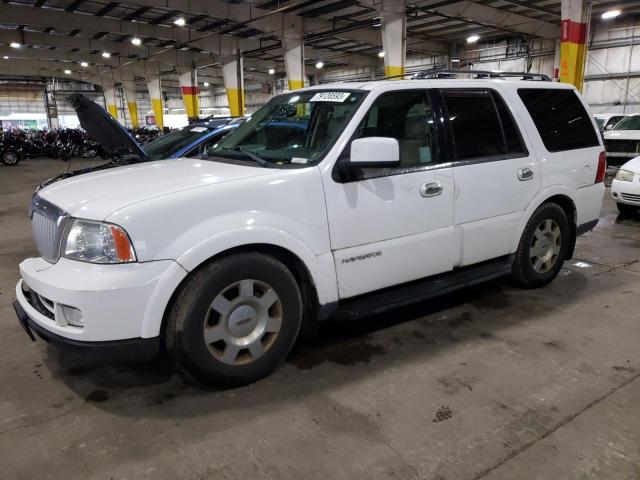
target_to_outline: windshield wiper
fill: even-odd
[[[241,146],[237,146],[235,147],[227,148],[227,150],[237,151],[244,154],[248,158],[252,160],[262,166],[266,166],[270,163],[256,154],[248,150]]]

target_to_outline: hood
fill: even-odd
[[[74,93],[68,97],[68,100],[76,112],[81,126],[93,140],[100,144],[108,153],[115,157],[126,158],[134,157],[139,161],[148,161],[146,154],[125,128],[99,105],[84,95],[79,93]]]
[[[604,140],[640,140],[640,130],[611,130],[604,133]]]
[[[635,174],[640,173],[640,156],[638,156],[630,160],[620,167],[622,169],[633,171]]]
[[[38,192],[39,196],[68,212],[71,216],[95,220],[103,220],[110,214],[129,205],[160,196],[187,190],[214,186],[212,185],[275,173],[273,169],[185,158],[123,166],[76,176],[52,184],[43,188]]]

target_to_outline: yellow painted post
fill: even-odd
[[[573,84],[578,90],[582,90],[584,73],[584,64],[586,56],[586,24],[582,0],[562,0],[561,38],[560,53],[560,68],[559,77],[561,82]]]

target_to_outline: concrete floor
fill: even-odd
[[[318,346],[300,346],[276,374],[254,385],[230,391],[200,391],[184,384],[163,361],[137,366],[91,366],[63,356],[43,342],[31,343],[18,325],[11,306],[19,261],[35,253],[26,214],[31,191],[39,180],[52,176],[65,166],[60,161],[30,160],[15,168],[0,168],[0,478],[191,479],[281,478],[340,479],[630,479],[640,478],[640,299],[640,220],[618,218],[614,204],[607,198],[597,230],[579,239],[577,253],[550,287],[534,291],[523,291],[495,282],[354,324],[326,324]]]

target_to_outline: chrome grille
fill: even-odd
[[[621,193],[620,195],[623,200],[629,201],[636,202],[640,203],[640,195],[633,194]]]
[[[42,257],[51,262],[55,262],[59,259],[61,237],[68,221],[69,215],[59,208],[36,195],[33,199],[30,208],[30,214],[32,226],[32,234],[38,250]]]

